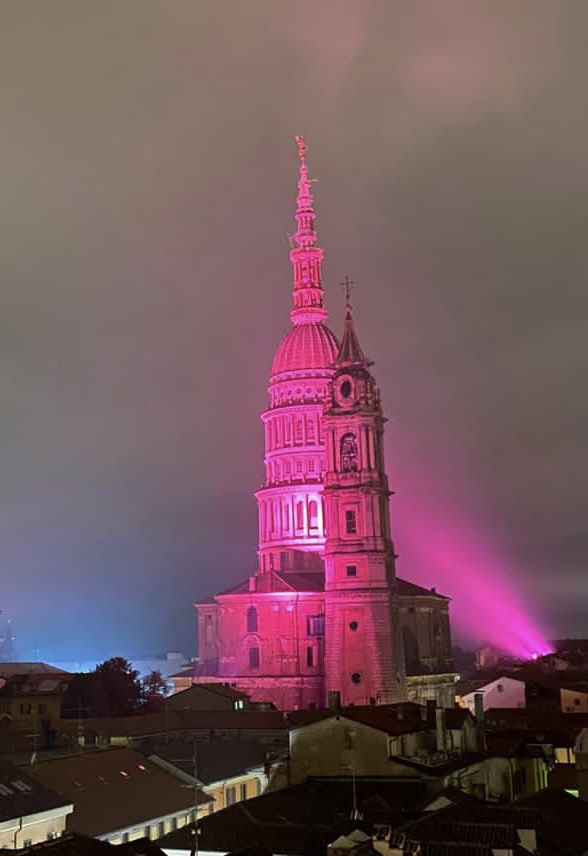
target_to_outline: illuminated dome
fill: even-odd
[[[271,372],[272,376],[284,373],[307,370],[325,370],[332,366],[337,356],[339,345],[337,338],[324,323],[315,323],[297,324],[286,336],[279,346],[274,358]]]

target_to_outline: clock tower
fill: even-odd
[[[326,531],[325,556],[325,693],[339,692],[342,704],[388,704],[404,699],[404,660],[398,622],[394,548],[390,532],[389,499],[390,494],[384,462],[383,438],[384,422],[379,392],[370,370],[372,364],[364,355],[355,330],[349,298],[346,308],[344,329],[324,410],[323,424],[327,448],[327,467],[324,490]]]

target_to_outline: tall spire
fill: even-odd
[[[293,267],[293,307],[291,318],[294,324],[323,321],[328,317],[323,305],[323,295],[321,269],[323,258],[323,250],[316,246],[315,215],[311,187],[312,180],[308,179],[308,169],[306,161],[307,144],[303,137],[297,135],[296,140],[300,162],[300,172],[298,186],[296,218],[297,230],[292,240],[293,244],[290,256]]]
[[[345,290],[346,302],[344,327],[336,362],[338,366],[357,364],[368,365],[369,363],[359,343],[358,337],[355,329],[350,298],[350,291],[353,284],[347,276],[342,284]]]

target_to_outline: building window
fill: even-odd
[[[357,530],[356,511],[347,509],[345,512],[345,528],[347,534],[356,534]]]
[[[287,475],[289,475],[291,472],[291,466],[290,461],[286,461],[284,466],[284,470]]]
[[[314,473],[315,469],[315,463],[314,459],[310,459],[308,462],[308,471]]]
[[[302,443],[303,437],[303,428],[302,421],[298,420],[297,419],[295,427],[295,443]]]
[[[307,616],[307,635],[313,637],[315,636],[320,637],[324,636],[325,632],[325,615],[318,615],[316,616]]]
[[[350,565],[346,567],[346,573],[347,577],[353,577],[357,576],[357,566],[355,565]]]
[[[236,786],[231,786],[226,788],[226,806],[236,803]]]
[[[240,800],[242,801],[247,799],[247,787],[246,783],[242,783],[240,786]]]
[[[314,661],[314,649],[312,646],[308,646],[306,652],[306,663],[308,668],[313,668],[315,664]]]
[[[349,627],[351,631],[356,631],[358,628],[358,622],[354,620],[353,620],[349,623]]]
[[[260,662],[259,647],[251,647],[249,650],[249,664],[250,668],[259,668]]]
[[[310,529],[318,529],[318,505],[315,500],[311,500],[308,507],[309,513],[309,525]]]
[[[296,504],[296,528],[301,531],[304,527],[304,510],[302,501],[298,501]]]
[[[504,689],[504,688],[502,684],[498,684],[497,687],[497,692],[499,693],[503,693]]]
[[[314,425],[312,421],[308,420],[306,425],[307,431],[307,440],[310,442],[314,442],[315,433],[314,429]]]
[[[356,472],[358,469],[358,465],[357,442],[355,435],[351,433],[346,433],[341,439],[340,447],[341,469],[343,473]]]
[[[257,610],[255,606],[250,606],[247,611],[247,632],[252,633],[258,633],[258,614]]]
[[[358,672],[354,672],[351,676],[351,680],[353,683],[357,685],[361,683],[361,674]]]
[[[296,471],[297,473],[301,473],[302,471],[302,461],[299,459],[297,459],[296,462]]]

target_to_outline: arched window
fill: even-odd
[[[343,473],[354,472],[358,470],[358,462],[357,443],[356,436],[352,433],[346,433],[341,439],[340,448],[341,468]]]
[[[318,529],[318,505],[315,500],[311,500],[308,507],[309,519],[309,529]]]
[[[250,606],[247,610],[246,618],[247,626],[247,632],[252,633],[258,633],[258,614],[257,610],[255,606]]]

